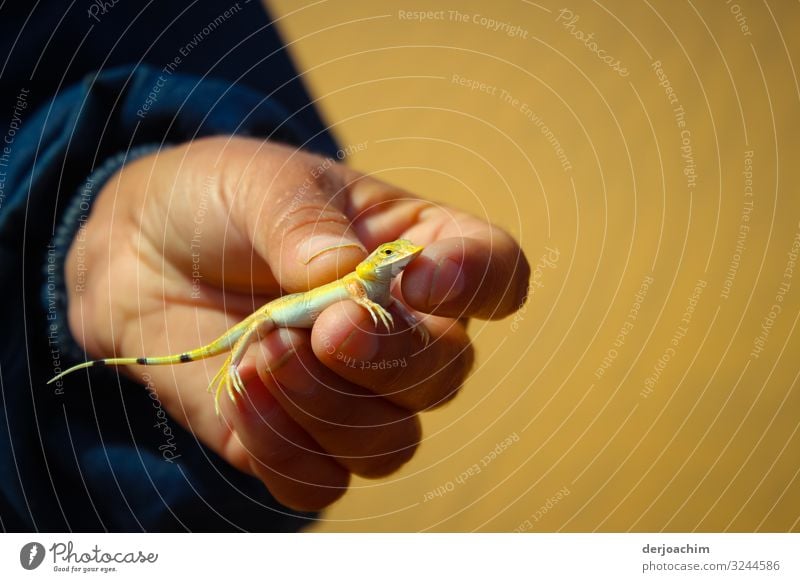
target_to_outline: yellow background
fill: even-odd
[[[351,491],[324,516],[319,531],[800,531],[800,403],[797,326],[800,302],[800,267],[792,268],[789,254],[800,228],[798,136],[800,101],[798,74],[800,6],[787,2],[571,2],[572,21],[559,12],[565,5],[551,2],[386,2],[273,0],[268,3],[322,115],[343,146],[362,145],[348,160],[353,167],[438,201],[461,207],[505,227],[521,242],[532,265],[541,263],[530,303],[516,318],[470,324],[479,360],[460,397],[444,408],[424,415],[424,440],[416,457],[399,473],[379,481],[355,479]],[[752,151],[752,196],[746,197],[745,154]],[[671,104],[653,62],[658,61],[678,102]],[[441,10],[436,20],[414,21],[407,12]],[[648,276],[654,279],[637,313],[635,296]],[[619,61],[627,76],[601,61],[600,55]],[[679,128],[674,108],[684,108],[686,128]],[[511,444],[485,459],[508,436]],[[484,82],[483,91],[457,82]],[[682,157],[682,145],[691,148],[692,162]],[[782,311],[765,323],[776,302]],[[751,355],[761,335],[764,351]],[[627,320],[629,333],[616,341]]]

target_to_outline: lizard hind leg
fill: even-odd
[[[244,396],[245,390],[244,384],[238,371],[239,366],[250,344],[257,340],[261,334],[266,333],[274,327],[274,323],[269,318],[264,318],[251,323],[246,330],[235,343],[227,359],[212,381],[212,386],[216,386],[215,391],[215,410],[219,416],[219,398],[224,387],[232,402],[236,403],[236,395]]]

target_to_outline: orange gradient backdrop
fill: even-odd
[[[799,531],[800,412],[798,318],[800,308],[800,196],[798,64],[800,5],[786,2],[728,2],[556,3],[507,0],[502,2],[385,2],[272,0],[268,4],[323,117],[348,153],[347,162],[357,169],[500,224],[517,237],[534,267],[530,303],[512,319],[470,323],[478,357],[475,370],[459,397],[444,408],[423,415],[424,439],[417,455],[401,472],[379,481],[355,479],[351,491],[325,514],[318,531]]]

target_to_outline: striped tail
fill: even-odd
[[[152,357],[106,358],[86,362],[73,366],[50,379],[47,384],[55,382],[71,373],[85,368],[107,366],[148,365],[172,365],[191,362],[214,356],[231,350],[232,346],[243,333],[245,328],[240,323],[213,342],[207,345],[188,352],[168,356]]]
[[[108,358],[90,361],[73,366],[50,379],[46,384],[50,384],[73,372],[90,367],[115,366],[138,365],[170,365],[178,363],[190,362],[200,358],[193,357],[191,353],[184,353],[179,355],[163,357],[143,358],[145,357],[133,358]]]

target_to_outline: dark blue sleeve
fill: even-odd
[[[292,114],[308,105],[305,101],[287,107],[275,98],[232,81],[140,64],[86,73],[76,85],[60,88],[50,101],[32,95],[39,85],[24,91],[23,83],[12,95],[7,124],[0,127],[0,309],[4,325],[0,340],[0,403],[3,413],[0,428],[0,529],[7,531],[295,531],[315,516],[289,511],[276,502],[260,482],[233,469],[167,416],[151,393],[133,385],[117,388],[116,376],[87,385],[84,377],[66,378],[62,386],[45,385],[56,369],[82,357],[68,333],[62,259],[94,194],[119,166],[160,146],[207,135],[240,133],[304,145],[331,155],[336,147],[314,119]]]
[[[336,147],[314,107],[303,84],[303,76],[296,71],[275,26],[260,0],[201,0],[190,2],[134,2],[118,0],[85,0],[77,3],[59,0],[6,0],[0,3],[0,128],[6,128],[13,113],[17,94],[26,88],[29,108],[35,109],[50,101],[54,95],[82,80],[87,73],[112,69],[120,66],[135,67],[146,65],[159,70],[169,66],[176,73],[226,80],[233,85],[249,87],[277,101],[310,131],[308,148],[332,154]]]

